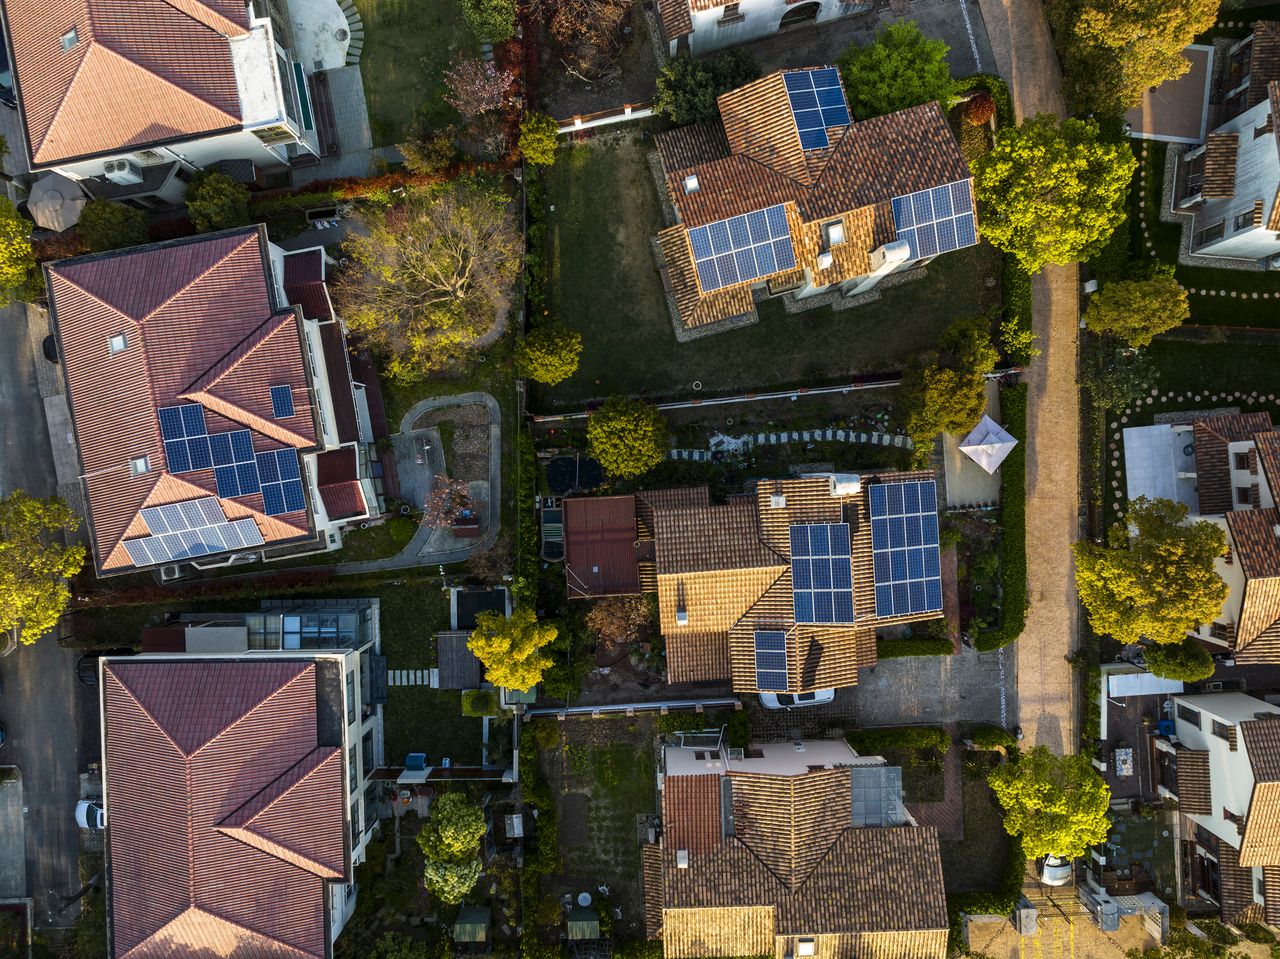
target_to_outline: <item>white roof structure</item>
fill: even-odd
[[[1127,673],[1111,673],[1108,677],[1108,689],[1107,694],[1109,698],[1122,698],[1130,696],[1183,694],[1183,681],[1159,677],[1144,671]]]
[[[985,413],[977,426],[960,442],[959,449],[989,474],[993,474],[1017,444],[1016,440]]]

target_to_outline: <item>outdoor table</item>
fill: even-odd
[[[1132,747],[1118,748],[1114,753],[1116,775],[1121,778],[1126,778],[1133,775],[1134,769],[1134,753]]]

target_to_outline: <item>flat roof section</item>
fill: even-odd
[[[1209,96],[1213,73],[1214,51],[1211,46],[1191,45],[1181,53],[1190,64],[1190,69],[1180,77],[1162,84],[1145,92],[1140,103],[1125,114],[1131,137],[1158,141],[1198,145],[1204,142],[1207,132]]]

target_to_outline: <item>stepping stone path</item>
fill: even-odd
[[[748,434],[737,438],[746,447],[757,446],[784,445],[791,443],[828,442],[890,446],[907,449],[913,448],[913,442],[908,436],[881,432],[861,432],[829,428],[824,430],[783,433],[767,433]],[[712,460],[712,450],[673,449],[668,452],[668,459],[698,462],[708,462]]]
[[[438,686],[438,673],[437,669],[397,670],[388,670],[388,686],[422,686],[434,688]]]
[[[355,6],[353,0],[340,0],[340,6],[347,20],[350,33],[350,40],[346,60],[346,65],[351,66],[359,63],[364,43],[365,35],[362,18]]]

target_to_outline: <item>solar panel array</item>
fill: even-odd
[[[932,480],[876,484],[870,487],[870,508],[877,617],[886,617],[942,611],[936,483]]]
[[[292,388],[288,386],[275,386],[270,388],[270,393],[274,418],[279,419],[293,416],[295,412],[292,394]]]
[[[976,245],[977,235],[969,180],[964,180],[907,195],[894,198],[892,202],[897,238],[908,242],[913,260]]]
[[[852,624],[854,620],[851,568],[850,532],[847,523],[791,525],[790,530],[791,560],[794,616],[797,623]]]
[[[181,405],[159,409],[159,417],[164,444],[168,471],[175,474],[209,468],[213,465],[203,408],[197,404]]]
[[[837,69],[832,68],[787,72],[783,76],[796,126],[800,137],[802,149],[807,150],[825,148],[830,144],[826,129],[835,126],[847,126],[851,121]]]
[[[689,235],[700,285],[704,293],[742,282],[752,281],[777,272],[793,269],[796,263],[784,207],[774,206],[691,229]]]
[[[206,497],[179,503],[145,508],[141,512],[152,535],[124,541],[124,545],[134,565],[139,567],[188,559],[249,547],[261,546],[265,542],[253,519],[228,521],[215,497]]]
[[[306,506],[297,452],[290,447],[262,452],[257,457],[257,470],[260,481],[265,514],[276,515],[304,510]]]
[[[239,430],[228,433],[216,434],[209,436],[218,493],[219,497],[232,497],[249,495],[259,490],[258,472],[255,463],[255,456],[252,444],[252,433],[248,430]]]
[[[759,690],[784,691],[788,688],[787,683],[786,643],[785,633],[781,631],[765,631],[757,630],[755,634],[756,683]]]

